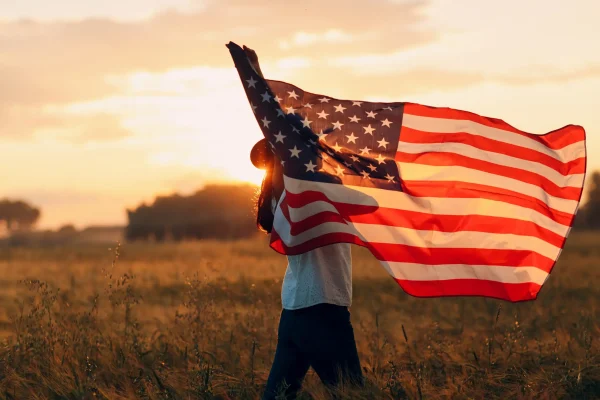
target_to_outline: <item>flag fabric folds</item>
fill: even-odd
[[[263,79],[256,73],[241,47],[229,42],[229,48],[252,109],[265,137],[283,168],[285,191],[276,209],[270,247],[283,254],[299,254],[324,245],[345,242],[367,247],[407,294],[419,297],[459,296],[486,296],[515,302],[534,299],[549,275],[564,245],[580,201],[586,168],[585,130],[580,126],[570,125],[543,135],[526,133],[500,120],[449,108],[437,108],[406,102],[384,103],[344,100],[306,92],[288,83]]]

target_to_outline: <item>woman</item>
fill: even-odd
[[[321,247],[300,255],[288,256],[288,264],[282,287],[282,310],[278,332],[278,341],[275,355],[263,399],[273,399],[283,392],[286,398],[295,398],[309,367],[313,368],[324,384],[334,388],[341,380],[362,385],[363,379],[348,307],[351,305],[352,289],[351,253],[349,244],[340,243]],[[282,169],[263,138],[251,150],[251,160],[256,167],[266,170],[257,204],[257,225],[268,234],[273,229],[274,211],[284,189]],[[250,49],[243,47],[256,72],[262,76],[256,54]]]

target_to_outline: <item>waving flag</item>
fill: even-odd
[[[419,297],[458,296],[482,296],[514,301],[535,299],[541,287],[548,277],[564,245],[580,201],[586,168],[585,130],[580,126],[570,125],[543,135],[527,134],[500,120],[448,108],[438,108],[403,102],[387,103],[341,100],[307,92],[287,83],[262,79],[254,70],[242,49],[232,42],[229,48],[257,121],[283,167],[285,191],[277,207],[270,247],[283,254],[299,254],[324,245],[343,242],[367,247],[406,293]]]

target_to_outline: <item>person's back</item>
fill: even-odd
[[[318,248],[303,254],[288,256],[288,263],[282,286],[282,305],[284,309],[291,310],[313,306],[317,304],[324,303],[350,307],[352,296],[352,264],[350,244],[335,244]]]

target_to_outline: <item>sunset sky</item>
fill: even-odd
[[[583,125],[588,137],[588,170],[600,169],[600,138],[600,0],[531,0],[527,1],[435,0],[309,1],[123,0],[84,1],[80,0],[21,0],[0,2],[0,197],[21,198],[42,208],[41,228],[54,228],[70,222],[81,228],[90,224],[126,224],[125,209],[152,199],[156,194],[191,193],[207,182],[241,180],[259,183],[261,175],[249,162],[249,149],[261,136],[225,43],[231,41],[256,49],[265,77],[287,81],[309,91],[343,99],[405,101],[463,109],[504,120],[525,131],[541,134],[568,124]]]

